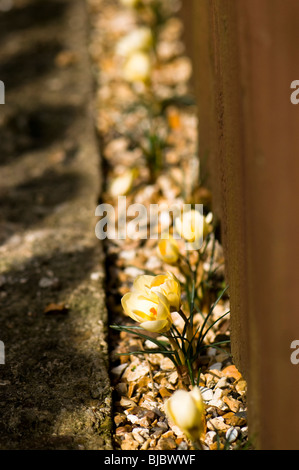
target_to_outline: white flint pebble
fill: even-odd
[[[233,427],[231,427],[226,433],[226,438],[229,443],[231,443],[235,442],[237,438],[239,433],[237,429]]]
[[[222,388],[226,388],[228,385],[227,379],[226,377],[222,377],[218,382],[215,387],[215,389]]]
[[[214,398],[214,394],[212,390],[207,388],[202,391],[201,390],[202,397],[205,402],[208,402]]]

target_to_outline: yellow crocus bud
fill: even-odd
[[[163,239],[158,242],[157,251],[157,253],[160,259],[165,262],[169,264],[174,264],[178,261],[179,255],[179,250],[177,242],[172,238],[168,238],[170,239]]]
[[[198,244],[201,239],[204,240],[212,228],[205,218],[199,211],[195,210],[191,210],[189,211],[183,212],[182,216],[175,219],[175,228],[179,235],[183,238],[189,243]]]
[[[109,189],[109,193],[114,197],[123,196],[128,194],[132,188],[135,179],[137,175],[137,170],[133,169],[129,169],[122,174],[123,175],[118,176],[114,179],[110,185]]]
[[[150,56],[144,52],[138,51],[130,55],[124,65],[123,70],[123,75],[126,80],[131,83],[139,82],[146,83],[150,81],[152,66]]]
[[[190,440],[194,442],[199,441],[204,431],[205,415],[205,409],[201,393],[198,387],[194,387],[190,392],[182,390],[177,390],[165,404],[165,411],[167,416],[175,425],[179,427]]]
[[[152,276],[150,275],[144,275],[138,276],[135,280],[133,284],[132,292],[139,293],[143,293],[145,296],[150,297],[154,294],[160,294],[167,299],[169,306],[174,308],[175,310],[179,310],[181,301],[181,288],[180,283],[174,274],[173,274],[169,272],[165,275]]]
[[[168,301],[166,297],[159,293],[150,292],[150,296],[140,292],[129,292],[123,296],[121,300],[122,306],[126,314],[136,321],[139,322],[141,327],[151,332],[158,333],[162,333],[168,331],[172,324],[172,319],[170,313]]]
[[[135,52],[140,51],[148,51],[152,48],[153,44],[153,38],[152,33],[150,28],[146,27],[141,27],[135,29],[119,41],[116,48],[116,53],[127,58],[128,57]]]

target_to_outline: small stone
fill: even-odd
[[[184,441],[183,441],[180,443],[179,444],[177,448],[179,450],[185,451],[188,450],[188,444]]]
[[[139,426],[141,426],[145,428],[149,428],[149,427],[151,424],[151,420],[146,416],[145,416],[138,421]]]
[[[226,377],[222,377],[218,382],[215,387],[215,389],[220,388],[224,388],[228,387],[227,377],[226,379]]]
[[[144,271],[134,267],[127,267],[124,271],[125,274],[134,279],[138,276],[140,275],[144,275]]]
[[[226,433],[226,440],[230,443],[231,443],[235,442],[238,437],[239,433],[237,429],[233,427],[231,427]]]
[[[125,426],[118,427],[116,430],[116,434],[119,435],[117,434],[122,434],[130,432],[132,429],[133,428],[129,425],[125,425]]]
[[[141,444],[142,444],[146,441],[145,440],[141,435],[139,431],[139,429],[143,429],[141,428],[135,428],[134,430],[133,428],[132,434],[135,440]]]
[[[139,418],[137,416],[130,414],[127,415],[127,420],[131,422],[133,424],[137,423],[139,420]]]
[[[209,388],[213,388],[218,382],[221,376],[221,372],[215,369],[209,373],[205,374],[205,376],[206,386]]]
[[[234,365],[229,365],[231,366],[228,366],[222,370],[222,374],[227,377],[231,377],[235,379],[235,380],[239,380],[242,377],[241,374]]]
[[[152,432],[151,437],[155,438],[159,438],[161,435],[162,437],[163,431],[161,428],[155,427],[151,429],[154,431]]]
[[[173,450],[177,447],[175,442],[174,439],[170,438],[165,438],[161,437],[157,445],[157,449],[160,450]]]
[[[123,363],[125,364],[121,364],[111,369],[111,373],[117,377],[117,378],[121,376],[125,369],[127,368],[128,364],[129,363]]]
[[[133,429],[133,433],[135,431],[139,433],[144,439],[148,439],[149,437],[149,430],[141,427],[140,427]]]
[[[237,426],[244,426],[246,423],[246,419],[243,417],[237,416],[239,415],[232,412],[230,412],[223,415],[223,419],[224,418],[226,424],[227,424],[234,427]]]
[[[219,388],[215,390],[213,396],[213,400],[220,400],[222,398],[223,394],[224,393],[222,389]]]
[[[174,433],[178,438],[183,437],[184,437],[184,433],[182,431],[178,426],[174,425],[173,425],[170,423],[169,423],[171,428]]]
[[[212,419],[207,422],[207,428],[212,431],[216,431],[214,430],[221,431],[225,431],[225,432],[231,427],[227,425],[226,425],[222,417],[217,417]]]
[[[235,386],[238,393],[242,396],[247,393],[247,384],[245,380],[239,380]]]
[[[120,396],[126,396],[127,394],[127,384],[123,382],[118,383],[115,387],[115,389]]]
[[[125,397],[121,397],[120,403],[120,407],[121,406],[125,408],[128,408],[136,405],[134,401],[129,399]]]
[[[136,251],[134,250],[124,250],[120,252],[119,257],[125,260],[129,261],[135,258],[136,254]]]
[[[218,399],[214,399],[210,401],[209,402],[209,406],[212,406],[224,411],[229,409],[228,408],[228,407],[222,400]]]
[[[157,344],[156,344],[149,340],[146,340],[144,344],[146,349],[157,349]]]
[[[168,430],[168,425],[167,423],[163,421],[159,421],[157,424],[158,427],[166,431]]]
[[[161,370],[167,371],[168,370],[172,370],[173,368],[173,362],[167,357],[163,357],[160,364]]]
[[[214,370],[221,371],[223,364],[220,362],[218,362],[209,367],[209,370],[214,371]]]
[[[207,388],[201,387],[201,391],[202,397],[205,402],[208,402],[213,399],[214,395],[213,390]]]
[[[145,415],[149,420],[153,421],[156,417],[156,415],[154,411],[147,411]]]
[[[165,432],[162,437],[163,437],[163,439],[169,438],[173,438],[174,440],[174,434],[172,430],[168,430],[170,431]]]
[[[211,347],[207,349],[207,356],[209,357],[213,357],[217,354],[217,350],[218,349],[214,348]]]
[[[208,431],[205,437],[205,443],[209,446],[211,446],[215,441],[216,443],[217,437],[217,433],[214,431]]]
[[[223,398],[223,402],[228,406],[231,411],[235,413],[239,411],[240,406],[240,402],[237,400],[227,396],[226,396],[224,397]]]
[[[167,398],[172,396],[172,394],[166,389],[168,388],[163,387],[161,388],[160,388],[159,392],[162,398]]]
[[[124,378],[130,382],[134,382],[147,375],[149,371],[148,364],[145,362],[140,363],[142,364],[137,365],[133,364],[127,368],[124,374],[123,375]]]
[[[173,385],[177,385],[176,384],[178,380],[178,374],[176,371],[172,373],[168,378],[169,383]]]
[[[132,434],[126,434],[124,439],[121,443],[121,449],[124,450],[136,450],[138,449],[140,444],[133,438]]]
[[[242,438],[247,438],[248,436],[248,426],[243,426],[245,427],[242,427],[240,431],[241,433]]]
[[[140,449],[141,450],[148,450],[151,442],[151,440],[152,439],[148,438],[145,443],[144,443]]]
[[[121,414],[114,416],[114,420],[116,427],[118,427],[126,422],[126,415],[122,414]]]

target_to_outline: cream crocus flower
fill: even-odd
[[[137,169],[129,169],[126,171],[121,175],[116,177],[112,182],[109,188],[109,192],[111,196],[116,197],[126,195],[129,193],[132,188],[134,181],[137,176]]]
[[[133,83],[138,82],[147,83],[150,81],[152,66],[150,56],[146,53],[141,51],[137,51],[130,55],[126,61],[123,67],[123,77],[129,82]]]
[[[126,314],[136,321],[139,322],[141,327],[151,332],[158,333],[162,333],[168,331],[172,324],[172,319],[170,313],[168,301],[166,297],[159,293],[150,292],[148,296],[142,292],[130,292],[125,294],[121,300],[122,306]]]
[[[156,276],[144,275],[139,276],[134,280],[132,291],[142,293],[145,295],[150,296],[153,294],[162,294],[166,298],[168,302],[170,307],[173,307],[176,311],[179,310],[181,301],[181,288],[180,283],[174,274],[168,271],[166,275],[160,275]]]
[[[135,52],[140,51],[148,51],[152,48],[153,44],[153,38],[152,33],[150,28],[146,27],[141,27],[135,29],[119,41],[117,45],[116,50],[117,54],[122,55],[120,56],[128,57]]]
[[[175,220],[175,228],[179,235],[183,238],[190,243],[199,243],[202,238],[203,241],[211,230],[211,226],[206,219],[199,211],[195,210],[191,210],[189,211],[184,211],[181,217],[177,217]]]
[[[190,440],[194,442],[199,441],[204,430],[204,422],[205,418],[204,411],[205,411],[204,404],[199,387],[194,387],[190,392],[182,390],[177,390],[165,404],[165,411],[168,418],[177,426],[181,429]]]
[[[160,240],[157,247],[157,251],[158,255],[162,260],[163,261],[169,264],[174,264],[178,261],[179,255],[179,248],[177,242],[172,238],[168,238],[170,239],[164,239]]]

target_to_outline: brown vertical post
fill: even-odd
[[[230,287],[232,319],[232,345],[234,358],[248,380],[250,432],[256,439],[257,447],[263,449],[299,449],[299,434],[296,429],[299,418],[299,367],[290,363],[291,342],[299,338],[299,243],[299,218],[297,214],[299,194],[299,108],[290,103],[291,82],[299,78],[299,0],[193,0],[193,6],[195,55],[194,60],[197,96],[199,109],[199,142],[201,159],[208,155],[208,168],[214,196],[215,212],[220,216],[227,263],[227,274]]]
[[[236,2],[228,0],[215,1],[207,0],[194,0],[194,20],[197,26],[193,28],[195,35],[194,41],[196,50],[194,66],[199,119],[199,150],[203,179],[213,190],[213,209],[216,217],[221,219],[223,243],[226,254],[226,264],[227,278],[230,286],[232,334],[232,349],[235,361],[245,375],[249,366],[248,347],[248,330],[245,243],[245,226],[243,166],[243,136],[241,92],[238,45],[237,40]]]
[[[246,203],[246,224],[248,276],[247,274],[248,307],[250,315],[250,374],[252,423],[258,434],[258,440],[260,448],[283,449],[299,449],[299,435],[296,428],[299,418],[298,396],[299,392],[299,369],[290,362],[290,346],[292,341],[299,338],[299,299],[298,294],[299,272],[298,266],[299,256],[299,220],[297,213],[299,194],[299,108],[290,103],[290,83],[299,77],[299,2],[295,0],[242,0],[237,2],[238,10],[238,25],[242,79],[244,126],[244,170],[245,182],[244,191]]]

